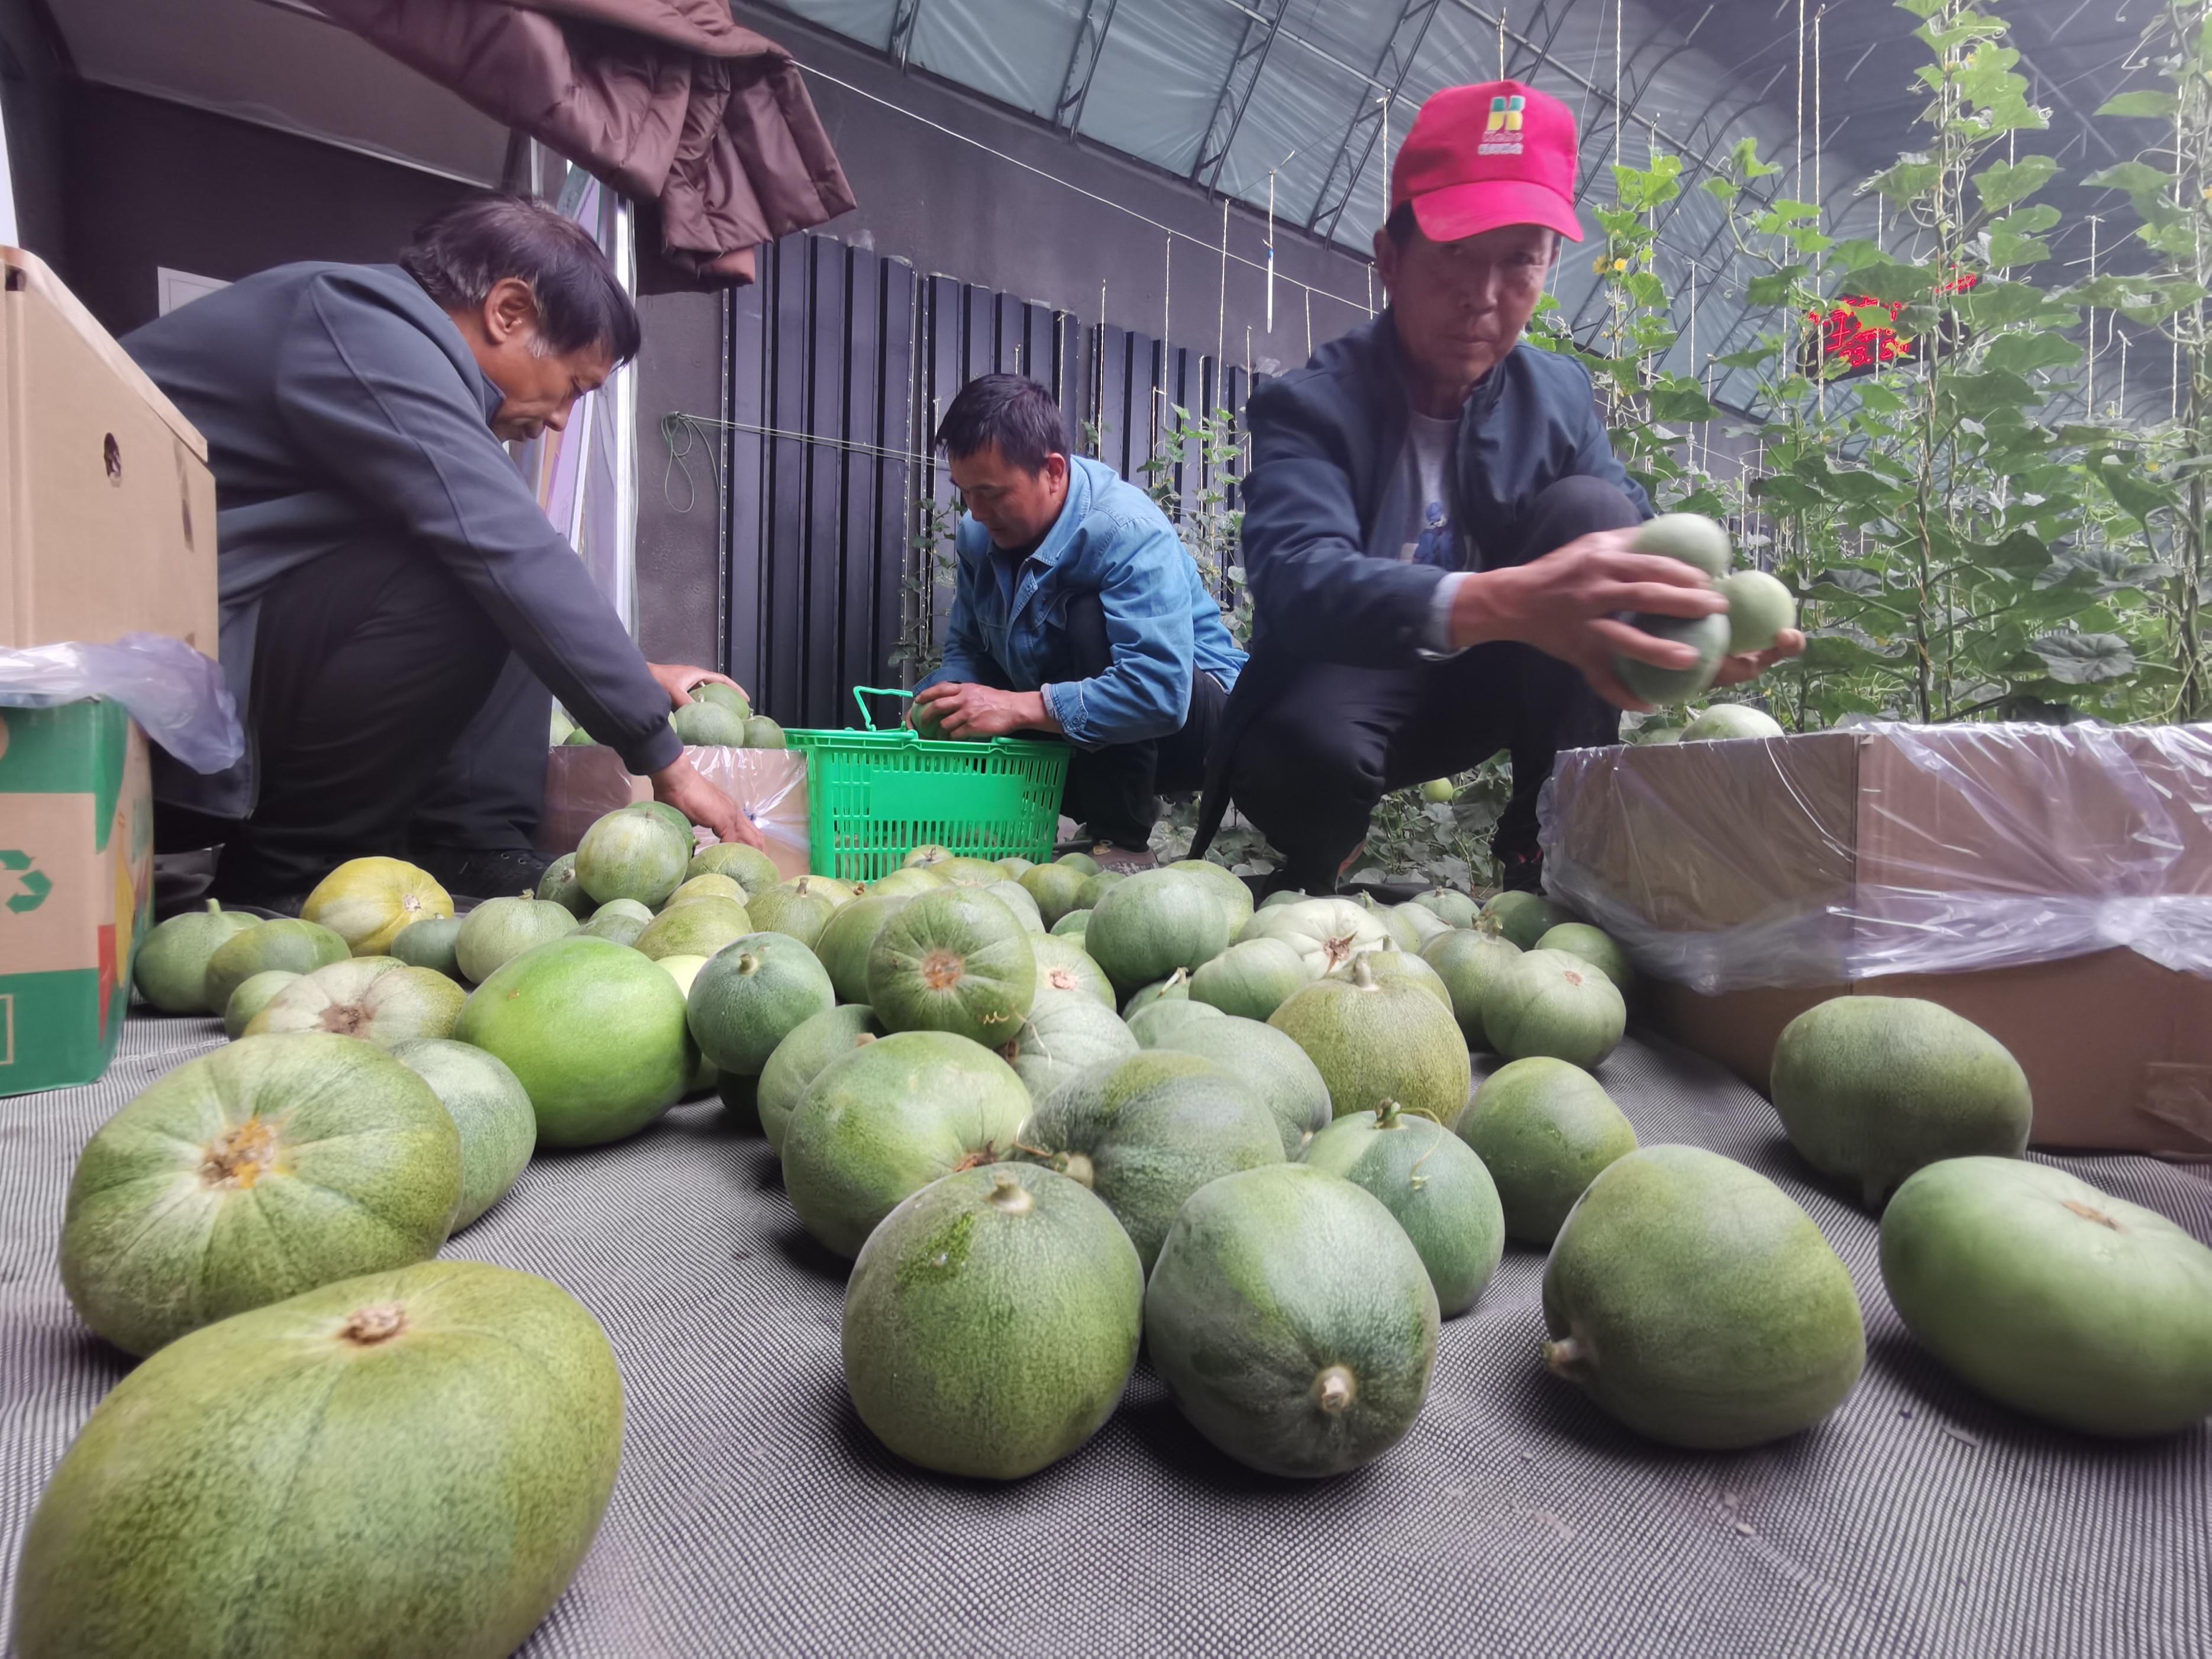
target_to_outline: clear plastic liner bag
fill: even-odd
[[[245,740],[234,700],[218,664],[176,638],[148,633],[132,633],[105,645],[71,642],[21,648],[0,648],[0,705],[42,708],[101,697],[122,703],[152,741],[180,763],[200,774],[217,774],[234,765],[244,753]]]
[[[2172,970],[2212,977],[2212,728],[1874,724],[1807,737],[1582,750],[1562,756],[1539,805],[1547,889],[1617,938],[1641,967],[1705,993],[1999,968],[2126,947]]]
[[[807,769],[801,751],[687,745],[684,752],[700,775],[735,801],[760,830],[770,858],[787,879],[807,873],[810,853]],[[538,850],[549,857],[575,850],[586,830],[603,814],[652,797],[649,781],[628,774],[614,750],[597,744],[550,748],[545,805],[538,836]]]

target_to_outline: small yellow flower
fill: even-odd
[[[1592,269],[1595,273],[1603,274],[1608,268],[1608,262],[1605,257],[1601,255],[1594,262]]]

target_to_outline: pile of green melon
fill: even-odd
[[[686,745],[781,750],[787,746],[783,728],[775,720],[755,712],[746,694],[732,686],[710,681],[692,689],[689,702],[672,713],[669,724]],[[598,741],[556,706],[552,714],[550,738],[551,746],[594,746]]]

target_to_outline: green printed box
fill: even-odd
[[[97,1080],[113,1054],[128,1005],[132,951],[151,922],[153,809],[146,740],[120,703],[88,700],[49,709],[0,708],[0,1097]]]

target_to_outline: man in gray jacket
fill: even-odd
[[[690,766],[667,718],[706,671],[647,664],[572,549],[547,520],[503,444],[562,428],[576,400],[637,352],[641,332],[635,309],[599,250],[580,228],[538,202],[486,194],[465,199],[426,224],[398,265],[290,264],[236,283],[130,335],[124,345],[207,438],[217,485],[222,659],[249,732],[246,757],[228,772],[205,779],[165,764],[156,790],[163,846],[225,845],[214,891],[228,901],[289,910],[335,864],[365,854],[405,855],[409,821],[514,653],[661,799],[722,839],[760,842],[746,816]]]

